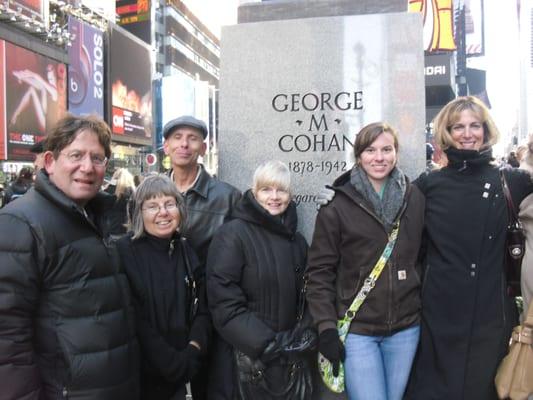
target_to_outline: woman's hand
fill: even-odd
[[[326,358],[331,362],[333,369],[333,375],[337,378],[339,371],[339,365],[341,361],[343,362],[345,358],[345,351],[344,346],[339,337],[337,330],[333,328],[329,328],[320,333],[319,338],[319,352]]]

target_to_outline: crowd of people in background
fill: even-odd
[[[127,169],[118,168],[105,186],[104,179],[111,152],[111,133],[106,123],[96,117],[67,115],[33,151],[36,155],[35,169],[23,168],[7,190],[0,216],[0,373],[1,399],[114,399],[184,400],[190,391],[194,400],[311,399],[318,353],[332,364],[334,376],[342,369],[349,400],[453,399],[496,400],[495,371],[506,352],[510,334],[519,317],[514,298],[508,295],[503,271],[505,234],[508,216],[500,178],[504,176],[525,227],[528,242],[523,267],[522,291],[526,307],[533,293],[533,182],[533,141],[509,154],[502,171],[491,152],[500,135],[485,105],[475,97],[461,97],[448,103],[434,119],[435,145],[426,144],[426,169],[412,183],[397,165],[401,143],[395,128],[382,121],[363,126],[354,144],[355,165],[318,195],[319,209],[310,246],[300,233],[289,168],[281,161],[267,160],[256,168],[250,188],[244,192],[210,175],[199,161],[206,151],[206,123],[188,115],[177,118],[164,125],[164,151],[173,166],[166,174],[151,174],[138,183]],[[347,330],[340,334],[338,322],[348,318]],[[437,147],[442,154],[438,164],[432,160]]]

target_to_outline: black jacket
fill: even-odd
[[[13,181],[8,187],[5,191],[4,198],[4,205],[22,196],[32,187],[31,183],[26,183],[17,181]]]
[[[380,219],[376,216],[372,204],[362,196],[349,181],[349,171],[339,178],[334,187],[336,193],[334,199],[326,206],[321,208],[317,218],[313,239],[309,253],[309,278],[307,296],[310,310],[320,332],[330,328],[335,329],[338,320],[342,318],[388,243],[388,232]],[[365,335],[389,335],[419,322],[420,308],[420,289],[421,283],[418,256],[422,235],[424,219],[424,199],[419,189],[408,183],[400,215],[400,226],[396,244],[384,270],[350,326],[350,332]]]
[[[426,196],[425,228],[427,243],[427,250],[425,258],[425,276],[422,291],[422,312],[421,339],[418,356],[414,366],[412,387],[407,398],[420,399],[488,400],[495,399],[494,378],[497,366],[507,351],[511,328],[517,323],[514,299],[506,296],[504,270],[504,246],[506,227],[508,219],[498,168],[490,164],[491,154],[448,149],[449,166],[420,176],[415,183]],[[523,171],[513,169],[505,172],[516,208],[524,197],[533,190],[530,175]]]
[[[109,400],[138,398],[138,347],[134,332],[134,319],[127,279],[121,268],[116,251],[105,243],[100,233],[102,195],[98,194],[86,207],[89,218],[84,215],[83,211],[52,184],[44,171],[39,171],[35,187],[24,196],[0,210],[0,398],[5,399],[55,399],[59,398]]]
[[[196,372],[200,359],[201,353],[187,344],[192,339],[200,344],[203,355],[208,351],[210,324],[205,295],[205,276],[194,252],[184,239],[177,234],[172,239],[160,239],[147,234],[133,241],[128,234],[116,243],[130,283],[136,310],[136,322],[141,350],[141,364],[142,368],[141,389],[144,398],[152,400],[170,398],[158,394],[162,392],[161,387],[157,393],[155,386],[165,387],[167,393],[173,394],[184,387]],[[194,318],[190,316],[193,306],[192,283],[194,278],[199,301]],[[185,256],[189,261],[190,274],[185,262]]]
[[[247,191],[237,206],[233,215],[235,219],[225,224],[217,231],[210,246],[207,267],[207,284],[209,305],[215,327],[220,335],[233,347],[254,358],[258,358],[277,332],[292,329],[296,323],[298,302],[306,261],[307,245],[303,236],[296,232],[297,224],[296,205],[291,202],[282,222],[281,218],[272,216],[257,203],[250,191]],[[230,368],[232,360],[226,360],[222,368]]]
[[[241,196],[241,194],[236,188],[209,175],[203,166],[199,165],[201,169],[200,175],[193,187],[183,194],[187,213],[186,224],[182,231],[183,235],[186,237],[198,256],[201,264],[205,266],[209,244],[215,232],[230,216],[235,205]],[[172,172],[169,172],[169,176],[172,177]]]
[[[106,192],[110,194],[113,201],[110,205],[106,212],[105,232],[106,236],[111,234],[115,237],[120,237],[126,233],[126,229],[125,225],[128,221],[128,205],[133,194],[133,190],[131,188],[127,188],[120,198],[116,196],[115,191],[116,187],[114,186],[106,188]]]

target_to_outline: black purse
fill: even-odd
[[[307,280],[305,277],[299,300],[297,322],[290,342],[278,344],[280,356],[269,363],[265,363],[258,359],[253,359],[234,348],[234,356],[236,375],[236,385],[240,400],[270,400],[274,399],[311,400],[313,388],[309,354],[316,349],[317,341],[316,332],[312,329],[303,327],[302,324],[305,306],[305,296]]]
[[[504,195],[506,201],[509,221],[506,232],[505,251],[505,272],[507,284],[507,294],[512,297],[521,296],[521,288],[520,284],[521,276],[521,265],[525,250],[525,237],[522,225],[518,218],[511,195],[503,170],[500,170],[501,181]]]

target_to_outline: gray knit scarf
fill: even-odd
[[[376,192],[363,169],[356,165],[352,170],[350,181],[357,191],[367,200],[371,203],[377,216],[384,224],[387,230],[390,231],[393,223],[403,203],[407,183],[406,178],[402,171],[397,166],[392,170],[385,184],[382,199]]]

